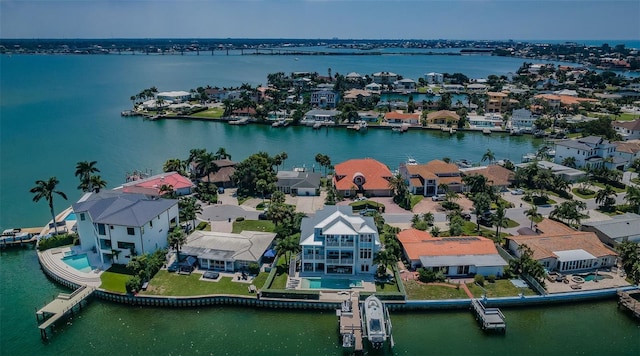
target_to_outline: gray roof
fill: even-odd
[[[576,250],[552,251],[558,257],[558,261],[563,262],[598,259],[597,257],[582,249],[574,249]]]
[[[115,191],[102,191],[99,193],[86,193],[79,201],[72,205],[74,212],[79,213],[88,213],[93,223],[98,223],[121,226],[140,227],[145,225],[155,217],[168,210],[172,207],[178,204],[178,200],[172,199],[150,198],[142,194],[134,194]]]
[[[305,116],[327,115],[332,116],[336,116],[342,113],[340,112],[342,111],[334,110],[327,110],[317,109],[313,109],[305,113]]]
[[[277,186],[281,187],[302,188],[319,188],[320,184],[320,180],[321,174],[318,172],[309,172],[287,171],[279,171],[277,174],[278,181],[277,182]]]
[[[499,266],[505,266],[509,264],[498,254],[493,254],[489,255],[453,255],[431,256],[420,256],[420,261],[424,267],[460,266],[464,266],[467,265],[480,267]]]
[[[314,216],[302,218],[301,227],[301,236],[300,240],[301,244],[313,244],[310,239],[314,238],[314,231],[316,226],[329,229],[332,228],[353,230],[352,233],[357,233],[361,231],[371,232],[377,234],[377,229],[373,217],[367,216],[354,215],[351,206],[335,206],[325,206],[322,210],[318,210]],[[334,213],[335,215],[332,221],[328,221],[327,218],[331,217]],[[318,225],[323,224],[322,227]]]
[[[275,237],[276,233],[250,231],[243,231],[239,234],[210,231],[194,231],[188,238],[186,243],[181,249],[184,254],[195,256],[199,258],[222,261],[241,261],[258,262],[265,252],[270,248]]]
[[[597,146],[601,144],[605,145],[609,143],[609,141],[598,136],[590,136],[577,139],[568,139],[557,141],[556,145],[564,146],[566,147],[585,150],[590,150]]]
[[[615,240],[633,236],[637,237],[631,240],[640,240],[640,215],[632,213],[626,213],[621,215],[615,216],[611,219],[607,220],[587,222],[583,223],[584,226],[591,226],[610,238]]]

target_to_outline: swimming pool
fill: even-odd
[[[86,254],[79,254],[77,255],[67,256],[62,259],[63,262],[75,269],[82,272],[91,272],[92,269]]]
[[[348,289],[356,287],[362,287],[362,280],[338,279],[333,279],[307,278],[303,278],[301,282],[301,288],[306,289]]]
[[[73,221],[77,220],[76,216],[77,215],[73,212],[66,216],[65,221]]]
[[[599,274],[598,273],[597,278],[595,273],[588,273],[590,274],[582,275],[580,276],[586,281],[590,281],[607,279],[611,279],[614,278],[608,275]]]

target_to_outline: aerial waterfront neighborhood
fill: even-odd
[[[372,147],[367,156],[354,156],[338,161],[320,144],[314,152],[305,152],[311,164],[290,163],[288,153],[256,152],[241,160],[225,147],[192,148],[182,157],[163,157],[162,172],[133,171],[109,190],[99,174],[100,161],[79,161],[76,170],[81,197],[58,211],[68,196],[59,190],[56,177],[37,181],[31,191],[34,201],[49,201],[52,219],[39,229],[9,229],[2,233],[1,248],[36,245],[39,263],[46,276],[75,292],[62,295],[36,312],[42,339],[49,339],[56,320],[74,313],[90,296],[122,304],[155,307],[200,307],[216,305],[337,310],[342,348],[362,352],[362,340],[368,340],[372,347],[393,346],[390,310],[470,309],[485,331],[506,331],[505,315],[496,308],[616,298],[637,317],[640,274],[639,236],[632,227],[640,224],[640,90],[637,77],[621,75],[621,63],[602,60],[596,69],[592,63],[548,63],[549,57],[539,55],[528,59],[512,74],[473,79],[462,73],[436,73],[427,68],[420,78],[407,78],[386,68],[370,74],[313,71],[267,74],[267,85],[222,88],[213,83],[194,83],[197,88],[148,88],[130,96],[131,106],[117,119],[155,126],[170,120],[204,123],[241,131],[258,124],[269,132],[301,130],[326,134],[338,129],[362,138],[377,130],[400,140],[410,135],[439,135],[453,145],[466,134],[493,140],[516,139],[535,141],[537,149],[516,159],[496,156],[490,143],[468,160],[445,156],[419,163],[408,151],[405,160],[394,167],[376,158],[381,147]],[[618,49],[627,54],[625,69],[637,60],[637,52]]]

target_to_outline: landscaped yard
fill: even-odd
[[[196,113],[192,114],[191,116],[203,118],[219,118],[223,116],[224,110],[223,108],[210,108],[210,109]]]
[[[276,271],[276,275],[273,280],[271,284],[270,289],[285,289],[286,287],[288,277],[288,273],[285,261],[286,261],[286,257],[282,254],[278,260]]]
[[[596,196],[596,192],[592,190],[589,190],[587,191],[592,193],[588,194],[582,194],[580,188],[573,188],[572,191],[572,193],[579,197],[583,199],[590,199],[595,197]]]
[[[232,281],[231,277],[223,277],[217,282],[200,280],[201,274],[195,273],[188,275],[183,275],[175,273],[171,273],[165,270],[160,270],[150,282],[147,290],[140,293],[146,295],[184,296],[191,296],[217,294],[252,295],[248,290],[249,283],[243,283]],[[260,273],[256,278],[264,284],[264,278]],[[261,286],[256,285],[259,289]]]
[[[395,281],[393,282],[377,282],[375,283],[376,287],[376,292],[381,293],[399,293],[400,291],[397,283]]]
[[[271,221],[265,220],[245,220],[241,221],[234,221],[233,226],[232,233],[239,233],[242,231],[253,231],[270,232],[274,232],[275,228],[275,224]]]
[[[493,283],[485,282],[484,287],[480,287],[474,283],[467,284],[468,288],[474,296],[479,298],[485,293],[482,288],[486,289],[486,297],[499,297],[518,296],[522,292],[526,295],[537,295],[533,290],[529,288],[522,290],[514,286],[510,281],[506,279],[501,280],[497,280]]]
[[[116,292],[122,293],[126,293],[125,285],[128,279],[132,276],[124,266],[114,265],[112,267],[102,273],[100,277],[102,282],[100,287],[106,290]]]
[[[417,281],[410,280],[403,282],[407,294],[407,298],[413,300],[427,300],[458,299],[463,299],[468,298],[462,287],[459,288],[453,284],[449,287],[437,285],[429,285],[423,284]]]
[[[623,188],[619,188],[615,186],[611,185],[611,187],[613,190],[613,191],[617,193],[621,193],[626,192],[626,186]],[[605,188],[605,184],[598,182],[592,182],[593,185],[603,189]]]

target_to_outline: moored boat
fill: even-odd
[[[381,348],[383,346],[390,336],[390,326],[388,314],[382,302],[374,295],[370,295],[365,301],[363,305],[364,313],[363,312],[364,320],[365,335],[374,348]]]
[[[486,135],[490,135],[492,132],[491,133],[491,129],[488,128],[484,128],[482,131],[482,133]]]

